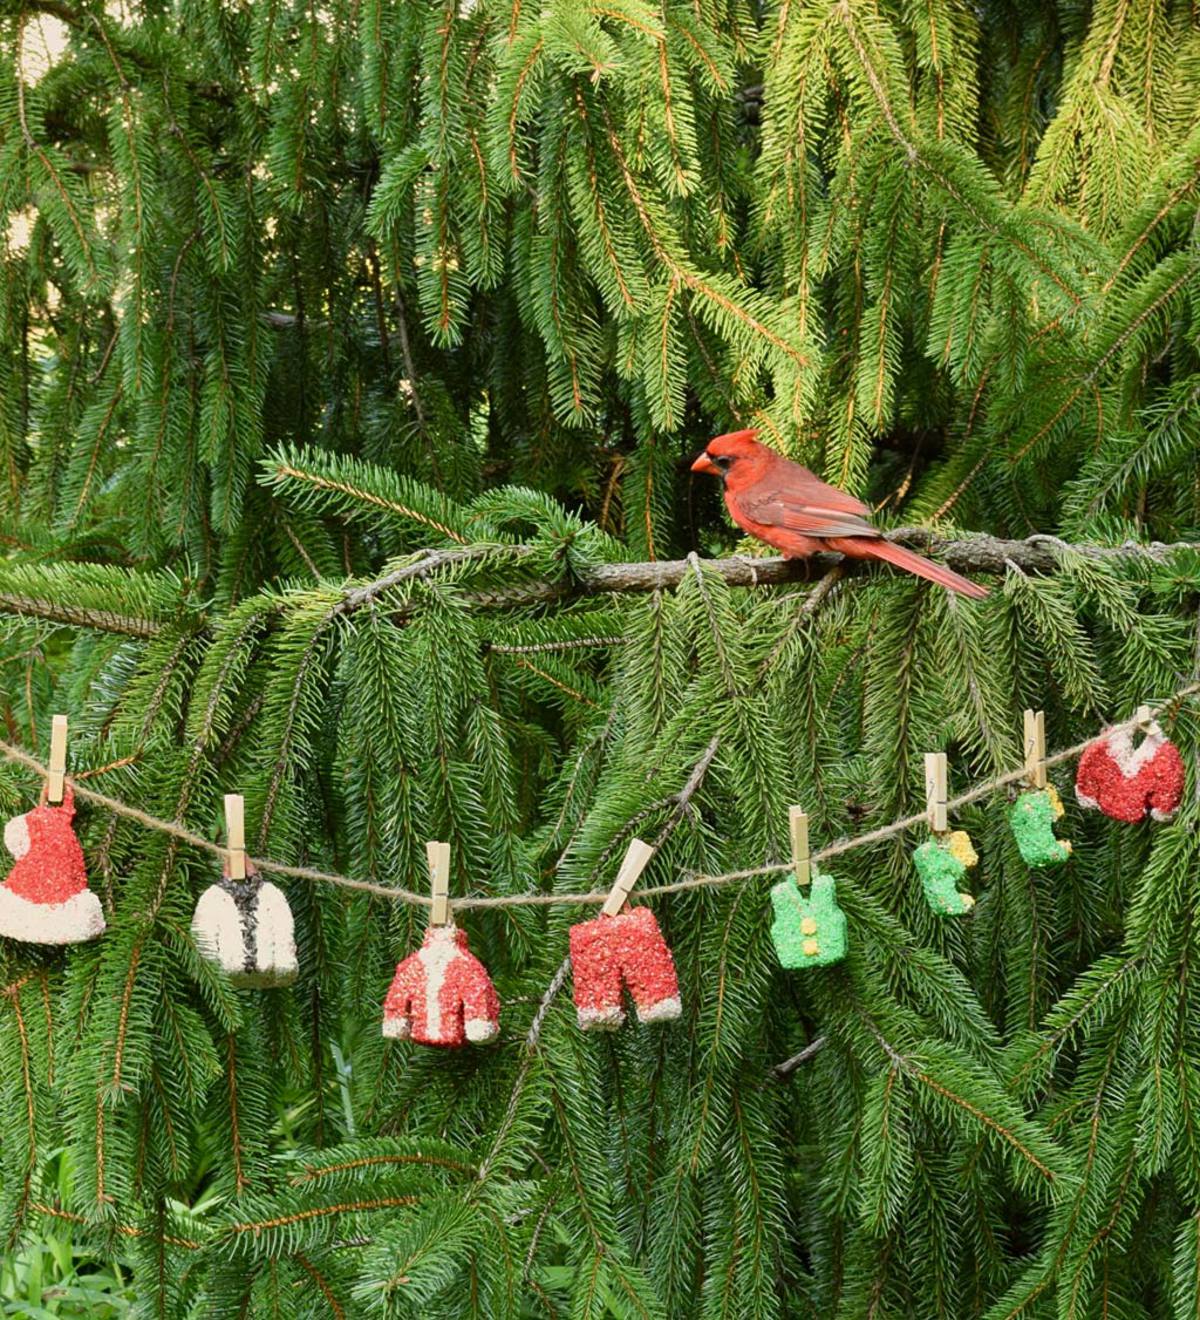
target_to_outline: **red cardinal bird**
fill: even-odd
[[[709,473],[722,478],[725,503],[735,523],[756,538],[782,551],[787,558],[801,558],[823,551],[836,551],[852,558],[882,560],[966,596],[983,599],[989,592],[949,569],[888,541],[862,517],[869,512],[868,505],[817,478],[813,473],[758,442],[756,430],[744,430],[716,437],[692,466],[692,471]]]

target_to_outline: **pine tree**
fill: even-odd
[[[1045,708],[1050,746],[1067,746],[1196,676],[1200,590],[1200,247],[1200,26],[1183,2],[635,0],[327,0],[327,4],[26,0],[0,12],[0,271],[0,665],[5,742],[45,759],[51,712],[69,711],[78,782],[219,841],[223,792],[245,793],[250,852],[291,865],[424,893],[426,839],[450,841],[456,897],[603,892],[631,836],[658,844],[647,886],[786,861],[788,804],[805,804],[817,845],[921,810],[924,751],[949,752],[953,792],[1019,766],[1022,708]],[[1173,824],[1128,828],[1068,809],[1069,866],[1034,872],[1019,859],[999,793],[960,813],[982,857],[969,919],[932,914],[911,864],[919,828],[829,860],[849,927],[848,959],[825,970],[781,972],[770,939],[769,876],[652,898],[681,975],[684,1021],[597,1038],[576,1028],[564,958],[578,905],[489,906],[459,913],[505,1005],[497,1045],[445,1052],[381,1038],[380,1006],[396,961],[419,944],[428,909],[306,878],[281,878],[296,918],[301,977],[291,990],[239,993],[197,951],[188,923],[219,862],[187,841],[83,803],[79,825],[108,932],[67,952],[2,942],[0,975],[0,1226],[9,1249],[52,1227],[131,1272],[141,1314],[161,1316],[1148,1317],[1200,1315],[1200,809],[1192,792]],[[723,554],[751,552],[686,465],[710,435],[743,426],[877,507],[881,525],[923,527],[992,577],[982,605],[881,569],[767,586]],[[0,807],[26,810],[38,777],[4,760]],[[1194,778],[1200,723],[1186,700],[1168,711]]]

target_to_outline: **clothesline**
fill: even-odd
[[[257,871],[375,894],[397,902],[430,907],[430,895],[312,868],[291,865],[264,858],[247,858]],[[164,820],[70,779],[76,799],[90,802],[112,813],[137,822],[145,828],[168,835],[198,849],[226,860],[228,849],[176,822]],[[608,891],[581,893],[538,893],[498,896],[470,896],[451,899],[454,910],[496,909],[521,906],[591,905],[605,902]],[[666,884],[638,886],[637,894],[645,898],[773,876],[793,869],[791,860],[712,875],[691,872],[683,879]],[[923,810],[861,834],[838,840],[811,853],[810,860],[815,863],[882,841],[928,823],[928,813]],[[945,803],[949,813],[1027,778],[1024,766],[977,785]],[[0,755],[48,779],[49,768],[25,751],[0,739]],[[1177,690],[1149,712],[1155,719],[1200,690],[1200,682],[1194,682]],[[1078,757],[1094,740],[1094,736],[1047,756],[1045,764],[1049,767]],[[1109,727],[1116,729],[1134,729],[1140,722],[1136,715]]]

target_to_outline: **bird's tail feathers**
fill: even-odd
[[[988,589],[974,583],[944,566],[931,561],[900,545],[881,539],[871,539],[870,544],[872,557],[880,559],[960,594],[977,599],[986,598],[989,594]]]

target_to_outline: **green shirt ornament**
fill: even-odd
[[[781,966],[788,969],[827,965],[837,962],[845,956],[847,941],[846,916],[837,905],[835,879],[813,867],[808,895],[791,877],[772,887],[771,898],[774,914],[771,935]]]

